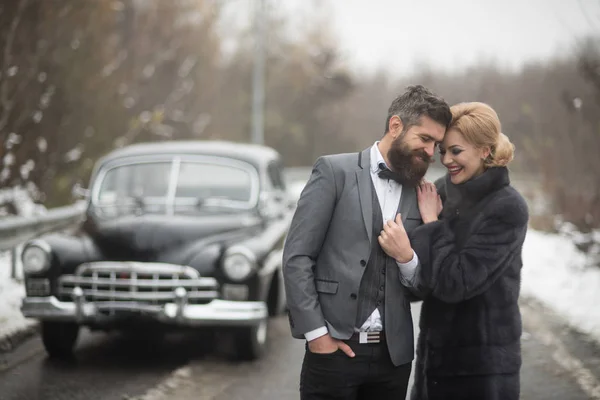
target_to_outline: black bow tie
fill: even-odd
[[[378,176],[383,179],[391,179],[401,184],[402,184],[401,180],[398,174],[397,174],[392,171],[383,163],[379,163],[379,167]]]

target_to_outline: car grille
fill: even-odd
[[[169,264],[157,263],[111,262],[94,262],[80,265],[74,275],[62,275],[58,281],[58,290],[59,298],[63,301],[71,301],[75,287],[81,288],[86,302],[92,302],[129,303],[133,302],[158,306],[175,301],[174,289],[181,287],[186,289],[189,304],[204,304],[219,296],[217,279],[206,277],[201,277],[197,271],[190,267]]]

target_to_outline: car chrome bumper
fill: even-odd
[[[55,296],[47,297],[27,297],[23,299],[21,310],[24,316],[28,318],[50,321],[72,321],[80,324],[110,322],[119,312],[128,313],[134,313],[151,318],[166,324],[192,327],[197,326],[250,326],[257,325],[268,316],[267,305],[263,302],[213,300],[209,303],[200,305],[192,304],[187,304],[183,302],[169,303],[162,305],[152,305],[134,302],[85,302],[81,300],[70,302],[59,301]]]

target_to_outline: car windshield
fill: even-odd
[[[94,202],[100,213],[107,217],[131,214],[161,213],[176,214],[185,214],[220,211],[232,212],[250,208],[255,204],[257,176],[250,166],[215,162],[193,161],[183,161],[176,159],[172,161],[148,162],[122,165],[111,168],[102,176],[97,192],[94,196]]]

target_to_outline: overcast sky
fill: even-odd
[[[301,25],[314,17],[315,9],[328,4],[331,17],[330,23],[346,58],[354,69],[371,71],[380,68],[397,73],[409,72],[419,61],[427,61],[439,68],[451,69],[462,68],[484,58],[493,58],[501,66],[510,68],[517,67],[527,60],[545,59],[561,52],[570,51],[573,41],[576,37],[595,31],[600,35],[600,0],[374,0],[267,0],[272,6],[283,7],[297,24]]]

